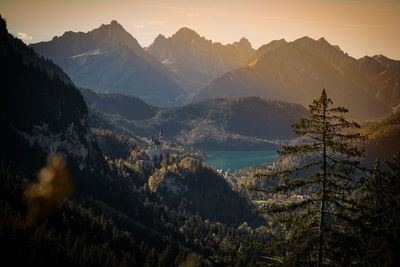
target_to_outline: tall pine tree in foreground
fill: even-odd
[[[309,105],[308,116],[293,126],[294,133],[299,136],[303,136],[305,140],[302,144],[283,146],[283,150],[277,152],[282,157],[300,158],[303,163],[295,167],[274,172],[255,174],[261,178],[280,179],[279,185],[271,189],[255,189],[266,193],[283,194],[287,195],[287,200],[270,204],[259,211],[265,214],[283,227],[287,232],[286,238],[277,247],[282,255],[280,262],[285,266],[292,265],[300,266],[307,265],[313,266],[332,265],[340,265],[348,261],[338,249],[338,244],[342,241],[341,236],[346,236],[346,230],[340,227],[342,221],[347,217],[348,213],[354,206],[353,194],[359,185],[355,179],[360,168],[360,158],[364,155],[363,151],[354,145],[363,137],[353,131],[360,126],[354,122],[347,121],[343,115],[349,111],[343,107],[332,107],[333,103],[328,97],[324,88],[319,98]],[[290,196],[302,194],[304,199],[291,200]]]

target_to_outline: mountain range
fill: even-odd
[[[60,37],[55,37],[50,41],[30,45],[36,52],[52,60],[63,68],[77,86],[89,88],[101,93],[122,93],[137,96],[152,104],[162,106],[172,105],[176,97],[184,93],[182,89],[175,81],[175,75],[145,51],[139,44],[116,20],[107,25],[102,25],[98,28],[86,33],[80,32],[66,32]]]
[[[149,47],[143,49],[134,38],[116,20],[108,24],[86,33],[65,32],[61,37],[54,37],[51,41],[30,45],[34,50],[60,65],[77,86],[91,89],[100,93],[116,93],[135,96],[154,106],[174,106],[206,99],[222,97],[234,98],[244,96],[257,96],[298,103],[307,106],[319,93],[322,88],[326,88],[328,93],[336,104],[351,108],[350,117],[359,120],[382,119],[400,104],[400,62],[381,55],[356,59],[343,52],[338,46],[329,44],[323,37],[317,41],[305,36],[290,43],[283,40],[275,40],[254,50],[248,40],[243,38],[238,42],[225,45],[208,40],[189,28],[182,28],[169,38],[159,35]]]
[[[259,96],[296,102],[306,106],[318,95],[322,88],[326,88],[328,94],[333,100],[335,104],[351,108],[350,116],[360,120],[381,118],[390,113],[392,109],[375,96],[378,91],[377,84],[373,84],[359,68],[359,62],[342,51],[339,47],[331,45],[324,39],[314,40],[308,37],[304,37],[288,43],[284,40],[274,41],[259,48],[246,65],[226,73],[215,80],[208,86],[204,88],[195,96],[195,100],[219,97]],[[394,75],[398,77],[399,73]]]
[[[196,91],[207,85],[213,80],[222,74],[235,68],[242,66],[250,57],[255,51],[248,40],[244,38],[237,42],[231,44],[223,45],[220,43],[215,43],[202,37],[194,31],[185,27],[176,32],[175,34],[168,38],[160,34],[146,50],[168,68],[176,74],[182,87],[189,92]]]

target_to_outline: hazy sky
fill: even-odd
[[[276,39],[285,38],[288,42],[306,35],[315,39],[324,37],[332,44],[337,44],[350,55],[357,58],[366,55],[382,54],[395,59],[400,59],[400,0],[195,0],[142,0],[24,0],[0,0],[0,13],[7,21],[9,31],[29,43],[47,40],[68,30],[86,32],[115,19],[144,46],[148,46],[159,33],[169,37],[181,27],[189,27],[208,39],[224,43],[230,43],[244,37],[248,38],[255,48]]]

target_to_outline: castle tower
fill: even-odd
[[[159,136],[158,138],[154,138],[152,137],[150,141],[149,154],[150,160],[153,161],[157,162],[161,160],[162,155],[163,151],[163,144],[162,135],[162,131],[159,132]]]
[[[161,144],[162,147],[163,141],[162,139],[163,135],[162,130],[160,130],[159,135],[159,141]]]

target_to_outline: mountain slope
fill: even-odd
[[[398,112],[379,122],[374,123],[366,128],[363,132],[367,137],[368,139],[363,142],[362,143],[367,153],[367,159],[372,165],[376,158],[383,160],[389,160],[393,155],[395,153],[400,151],[400,113]]]
[[[161,62],[178,76],[180,83],[187,91],[191,92],[199,89],[203,87],[223,73],[238,67],[244,64],[254,52],[254,50],[248,40],[243,38],[238,42],[226,45],[219,43],[215,43],[200,36],[193,30],[186,28],[182,28],[171,37],[167,38],[160,34],[146,50]]]
[[[273,140],[289,139],[293,137],[291,129],[291,125],[306,115],[306,110],[302,105],[264,99],[257,97],[244,97],[235,99],[214,99],[178,107],[161,109],[151,118],[143,120],[131,120],[119,113],[117,115],[110,113],[109,119],[139,136],[148,138],[162,130],[164,138],[168,141],[187,147],[193,146],[199,148],[210,150],[257,150],[274,149],[278,147]],[[102,111],[107,112],[99,106],[94,105]]]
[[[99,110],[105,113],[110,114],[118,114],[127,119],[132,120],[142,120],[152,118],[156,113],[160,109],[153,106],[146,104],[144,101],[137,97],[124,95],[120,94],[97,94],[89,89],[82,89],[81,87],[80,91],[84,97],[88,105],[93,105]]]
[[[396,108],[400,108],[400,61],[392,60],[382,55],[376,55],[372,57],[366,56],[358,60],[359,67],[361,71],[365,74],[367,80],[371,82],[375,86],[376,90],[375,95],[377,99],[391,107]]]
[[[174,82],[175,77],[171,72],[150,55],[144,51],[135,39],[116,21],[112,21],[109,25],[102,25],[98,28],[86,33],[80,32],[66,32],[60,37],[54,37],[51,41],[32,44],[31,47],[40,54],[51,59],[63,68],[77,86],[89,88],[101,93],[122,93],[139,97],[150,103],[156,105],[165,106],[172,105],[177,97],[183,93],[182,89]]]
[[[256,51],[256,55],[248,65],[234,70],[225,74],[213,81],[210,85],[199,92],[195,100],[218,97],[259,96],[295,102],[307,105],[319,94],[322,88],[326,88],[329,95],[337,105],[342,105],[351,108],[350,116],[359,119],[378,118],[390,113],[390,108],[378,102],[374,97],[375,87],[366,79],[358,67],[357,60],[350,57],[338,48],[329,44],[323,37],[317,41],[307,37],[304,37],[289,43],[283,40],[272,42]]]

